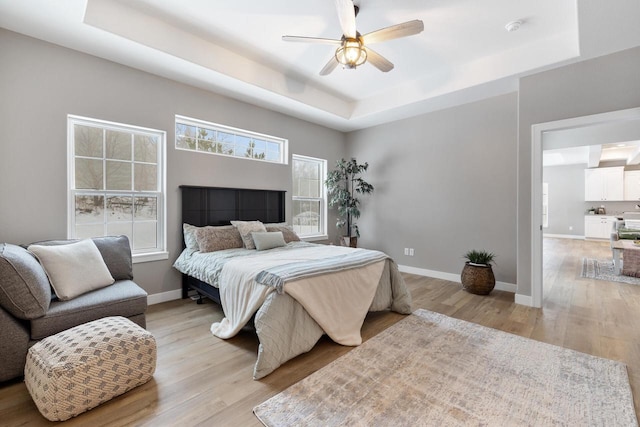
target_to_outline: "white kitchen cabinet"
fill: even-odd
[[[640,170],[635,170],[631,171],[624,171],[624,200],[635,201],[640,200]]]
[[[610,216],[591,215],[587,215],[585,218],[585,238],[604,239],[609,239],[612,231],[614,222],[616,221],[616,217]]]
[[[624,199],[624,167],[610,167],[608,168],[603,168],[585,169],[585,201],[620,201]]]

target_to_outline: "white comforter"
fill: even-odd
[[[256,313],[255,324],[260,343],[258,358],[254,371],[255,380],[265,376],[286,361],[312,348],[324,332],[335,341],[347,345],[357,345],[361,343],[360,330],[367,311],[390,309],[408,315],[411,311],[410,297],[396,266],[390,259],[365,266],[340,272],[304,278],[285,283],[285,294],[276,293],[274,288],[257,283],[254,277],[262,271],[276,265],[337,255],[353,249],[335,246],[315,245],[301,242],[290,244],[283,248],[260,252],[237,249],[208,253],[184,251],[174,265],[180,271],[219,287],[225,318],[220,322],[212,325],[211,330],[217,337],[228,338],[234,336]]]
[[[311,316],[334,341],[344,345],[358,345],[362,342],[360,334],[361,327],[376,290],[384,265],[383,260],[373,264],[323,275],[318,275],[287,282],[284,287],[284,292],[290,295],[304,307]],[[218,337],[226,339],[237,334],[264,302],[269,293],[275,292],[275,288],[257,283],[255,279],[260,272],[276,266],[304,261],[310,261],[346,255],[355,249],[343,247],[334,247],[323,245],[299,247],[296,251],[280,252],[265,251],[227,261],[222,268],[219,287],[222,306],[226,317],[221,322],[212,324],[211,332]]]

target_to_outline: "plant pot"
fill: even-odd
[[[479,295],[487,295],[495,288],[495,279],[491,265],[481,264],[477,264],[466,262],[461,274],[461,280],[464,291]]]
[[[356,248],[357,246],[357,237],[343,236],[342,236],[340,241],[341,241],[342,246],[344,246]]]

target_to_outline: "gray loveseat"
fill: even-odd
[[[92,238],[100,252],[111,275],[116,280],[113,284],[81,295],[66,301],[60,301],[52,291],[50,283],[45,271],[36,258],[23,247],[11,244],[0,244],[0,381],[5,381],[22,376],[28,348],[39,340],[77,325],[108,316],[123,316],[146,328],[145,312],[147,308],[147,293],[133,281],[131,253],[128,238],[124,236]],[[69,240],[38,242],[39,245],[53,245],[68,244],[74,242]]]

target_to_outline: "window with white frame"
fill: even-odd
[[[298,155],[292,155],[293,190],[292,201],[292,227],[299,236],[309,238],[326,238],[326,193],[324,183],[326,178],[327,160]]]
[[[195,119],[177,115],[175,115],[175,147],[179,149],[228,156],[285,164],[287,163],[287,140],[285,139]]]
[[[130,242],[134,261],[144,261],[167,258],[165,238],[165,158],[166,132],[70,115],[68,119],[68,180],[69,196],[68,219],[68,237],[77,239],[113,235],[126,235]]]

